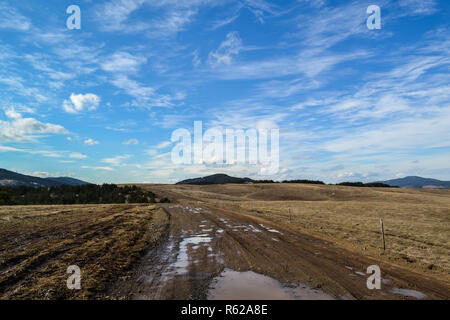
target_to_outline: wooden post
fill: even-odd
[[[289,221],[291,224],[292,221],[291,210],[289,206],[288,210],[289,214]]]
[[[383,219],[380,219],[380,223],[381,227],[382,238],[383,250],[387,249],[386,248],[385,243],[385,241],[384,226]]]

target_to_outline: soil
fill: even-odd
[[[149,251],[135,268],[129,271],[127,275],[110,287],[104,298],[111,299],[213,299],[230,298],[247,299],[450,299],[450,288],[448,283],[386,263],[347,249],[330,241],[291,230],[282,225],[275,225],[271,222],[230,210],[215,207],[213,203],[204,202],[199,199],[179,199],[173,203],[160,205],[170,217],[170,230],[166,240],[157,247]],[[381,290],[367,288],[367,268],[372,265],[380,265],[382,276]]]

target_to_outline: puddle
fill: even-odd
[[[391,290],[392,293],[408,297],[412,297],[418,299],[424,299],[428,296],[416,290],[406,289],[395,288]]]
[[[249,228],[254,232],[261,232],[261,230],[260,230],[254,226],[253,225],[249,225]]]
[[[282,234],[281,232],[275,229],[271,229],[271,228],[264,226],[266,225],[260,224],[260,226],[267,230],[269,232]]]
[[[319,290],[313,289],[307,286],[300,286],[292,288],[283,286],[279,281],[270,277],[250,271],[242,272],[237,272],[226,268],[223,273],[216,279],[209,291],[208,296],[208,300],[330,300],[334,298]]]
[[[188,255],[188,245],[192,245],[192,249],[197,250],[200,244],[207,243],[211,242],[212,238],[207,236],[209,234],[202,234],[196,236],[190,237],[183,239],[180,245],[179,253],[177,257],[176,262],[172,265],[176,270],[176,274],[182,274],[187,272],[187,268],[189,264]]]

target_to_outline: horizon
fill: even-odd
[[[384,0],[376,1],[347,1],[337,4],[326,1],[292,0],[280,4],[263,0],[224,1],[216,4],[206,0],[186,1],[129,0],[126,7],[119,0],[77,1],[81,12],[80,27],[69,28],[71,14],[66,11],[73,2],[52,0],[40,3],[28,0],[17,2],[0,0],[0,166],[19,173],[42,177],[70,177],[94,183],[174,183],[187,179],[207,176],[220,171],[231,176],[273,181],[302,179],[319,180],[329,183],[348,181],[374,182],[412,176],[450,181],[450,84],[449,64],[450,33],[447,20],[450,4],[445,1]],[[233,165],[200,163],[177,164],[170,158],[177,141],[171,139],[174,132],[181,129],[193,132],[195,121],[201,121],[205,131],[212,128],[231,129],[277,128],[279,132],[279,169],[275,175],[260,175],[261,166],[247,163]],[[368,5],[378,5],[381,9],[381,29],[368,29]]]
[[[279,180],[271,180],[276,183],[280,183],[284,181],[301,180],[314,181],[318,181],[323,182],[327,185],[336,185],[342,183],[355,183],[359,182],[370,183],[384,182],[392,180],[399,180],[409,178],[434,179],[444,182],[448,181],[433,178],[417,176],[405,176],[396,178],[388,179],[381,181],[355,181],[344,180],[332,183],[330,182],[313,179],[305,179],[297,178],[299,179]],[[118,185],[123,184],[130,185],[137,184],[165,184],[174,185],[180,182],[187,180],[204,178],[216,175],[225,175],[229,177],[235,178],[246,179],[250,177],[236,177],[225,174],[226,173],[217,172],[212,174],[205,176],[189,178],[170,183],[166,183],[144,182],[132,182],[118,183]],[[0,168],[0,170],[5,170],[25,175],[30,176],[46,179],[57,178],[71,178],[85,182],[99,185],[106,184],[106,182],[94,183],[86,180],[82,180],[74,176],[35,176],[31,174],[14,171],[3,168]],[[270,180],[272,179],[261,179],[264,180]],[[255,179],[251,180],[259,181]],[[110,184],[115,184],[114,182]]]

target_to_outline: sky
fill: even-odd
[[[11,1],[0,0],[0,167],[22,173],[42,176],[69,176],[95,183],[172,183],[184,179],[221,172],[236,176],[267,179],[318,179],[330,183],[345,181],[375,181],[413,175],[450,180],[450,3],[445,0],[382,0],[360,1],[303,0],[278,1],[258,0],[81,0]],[[279,168],[276,173],[262,176],[259,166],[250,163],[228,164],[175,164],[171,154],[178,141],[172,141],[172,134],[180,128],[193,132],[195,121],[202,121],[203,130],[210,128],[232,129],[279,128]],[[369,5],[378,5],[381,15],[381,29],[368,29]],[[80,7],[80,27],[70,28],[74,11],[66,11],[72,4]]]

